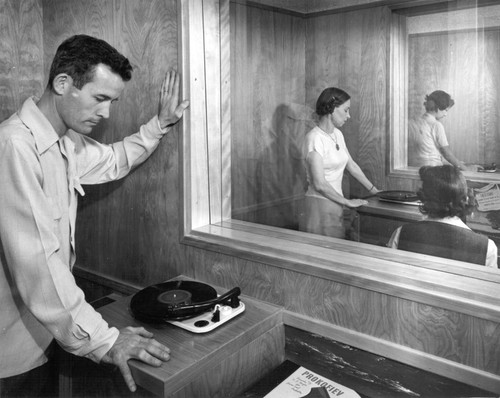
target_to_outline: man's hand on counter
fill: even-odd
[[[118,367],[130,391],[134,392],[136,389],[136,385],[131,373],[128,363],[128,359],[136,359],[152,366],[159,367],[164,362],[170,359],[170,352],[169,348],[160,343],[153,338],[153,334],[142,327],[127,327],[120,330],[119,336],[115,343],[102,359],[102,363],[112,364]]]

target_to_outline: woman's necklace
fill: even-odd
[[[337,150],[338,152],[340,148],[336,137],[335,134],[335,131],[333,131],[332,134],[328,134],[327,132],[327,134],[332,140],[335,144]],[[334,137],[335,136],[335,139]]]
[[[330,137],[335,144],[335,146],[338,152],[340,149],[340,147],[338,143],[337,136],[336,138],[335,130],[332,131],[332,134],[330,134],[324,130],[324,129],[318,126],[326,135]],[[334,137],[335,135],[335,139]]]

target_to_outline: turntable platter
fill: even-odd
[[[215,289],[209,285],[198,282],[181,280],[182,281],[171,281],[149,286],[135,294],[132,298],[130,304],[130,308],[133,315],[139,320],[150,323],[163,323],[167,320],[179,320],[191,318],[202,312],[206,311],[206,307],[194,308],[196,304],[208,302],[217,298],[217,293]]]

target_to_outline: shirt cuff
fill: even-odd
[[[84,356],[97,363],[100,363],[102,359],[113,346],[118,338],[119,336],[119,330],[113,327],[112,326],[101,335],[97,337],[102,339],[100,344],[91,352]]]
[[[162,134],[166,134],[168,132],[169,128],[168,125],[166,128],[162,128],[159,121],[158,117],[156,117],[158,127]]]

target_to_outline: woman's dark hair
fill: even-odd
[[[320,95],[316,103],[316,112],[319,117],[329,114],[333,112],[335,108],[341,105],[350,99],[350,95],[341,89],[333,87],[329,87],[324,90]]]
[[[48,88],[53,89],[53,81],[56,76],[62,73],[68,74],[73,80],[73,85],[80,90],[84,85],[92,80],[94,76],[96,66],[99,64],[107,65],[112,71],[120,76],[125,81],[130,81],[132,74],[132,67],[127,58],[121,54],[113,47],[103,40],[93,37],[85,35],[76,35],[67,39],[58,47],[51,66],[48,82]]]
[[[456,216],[462,218],[471,213],[474,203],[472,192],[468,190],[467,183],[464,176],[458,168],[450,165],[445,165],[441,166],[424,166],[420,168],[419,172],[422,183],[422,187],[417,194],[422,203],[420,210],[422,213],[434,218],[440,218]]]
[[[454,105],[454,101],[449,94],[441,90],[436,90],[430,94],[426,95],[424,105],[427,112],[436,112],[439,110],[444,110],[450,108]]]

